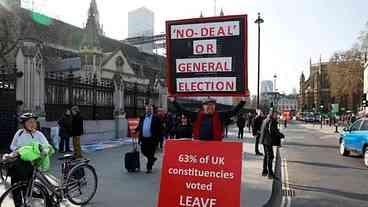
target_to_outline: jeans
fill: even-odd
[[[69,141],[70,137],[68,136],[61,136],[59,146],[59,151],[63,152],[64,150],[66,151],[70,151],[70,146]]]
[[[263,145],[264,147],[264,153],[263,168],[263,173],[268,173],[269,175],[273,175],[273,169],[272,165],[273,165],[274,154],[273,150],[273,146],[269,145]]]

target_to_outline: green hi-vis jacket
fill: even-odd
[[[17,151],[19,154],[21,159],[25,161],[31,161],[35,167],[37,167],[39,171],[45,172],[49,170],[50,166],[50,156],[55,153],[55,152],[52,146],[48,144],[40,144],[37,142],[32,142],[30,145],[24,146],[18,149]]]

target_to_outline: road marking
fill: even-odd
[[[330,135],[324,135],[319,138],[321,139],[338,139],[338,136],[334,134],[333,135],[329,134]]]
[[[284,159],[285,163],[285,179],[286,177],[285,182],[286,187],[287,185],[287,190],[290,190],[289,185],[289,181],[288,168],[287,161],[288,160]],[[291,205],[291,196],[287,196],[287,200],[288,200],[286,207],[290,207]]]
[[[282,162],[282,168],[283,185],[283,191],[289,192],[290,191],[291,191],[289,187],[289,178],[287,164],[287,160],[284,158]],[[290,207],[291,205],[291,197],[289,194],[285,196],[282,196],[282,201],[281,206],[284,207]]]

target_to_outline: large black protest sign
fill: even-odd
[[[248,88],[247,65],[247,15],[238,15],[236,16],[227,16],[168,21],[166,22],[167,72],[169,94],[179,96],[245,96],[249,95]]]

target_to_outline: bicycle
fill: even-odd
[[[40,171],[35,167],[33,171],[32,176],[29,182],[19,182],[10,187],[0,198],[0,207],[13,207],[11,206],[19,207],[41,207],[58,206],[66,200],[75,205],[84,205],[90,202],[90,201],[94,196],[97,190],[97,175],[94,168],[89,164],[90,160],[86,159],[77,159],[72,155],[65,155],[59,158],[59,160],[63,161],[61,168],[62,172],[61,181],[55,184],[51,182],[44,173]],[[8,163],[20,158],[13,155],[7,160],[1,161],[1,163]],[[84,186],[88,188],[88,184],[92,184],[92,190],[87,194],[84,190]],[[92,176],[92,179],[88,179],[88,175]]]

